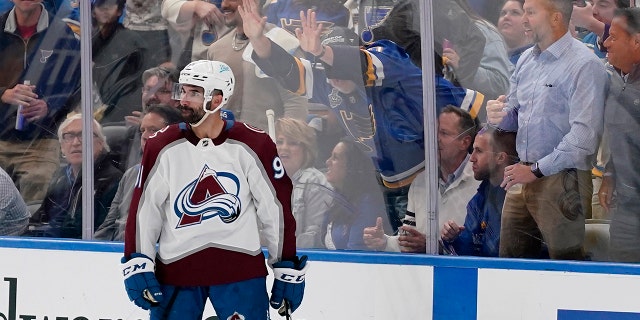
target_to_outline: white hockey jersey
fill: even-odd
[[[290,207],[292,185],[277,154],[275,146],[266,133],[240,122],[228,121],[224,131],[215,139],[199,139],[186,123],[169,126],[148,140],[143,156],[141,169],[130,208],[125,239],[125,257],[137,252],[156,258],[156,275],[162,284],[200,286],[235,282],[267,275],[260,242],[262,238],[269,252],[269,263],[296,257],[295,222]]]

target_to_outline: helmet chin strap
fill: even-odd
[[[196,123],[195,124],[191,123],[191,127],[197,127],[203,123],[207,118],[210,115],[216,113],[223,107],[224,103],[220,103],[214,110],[208,110],[206,106],[209,101],[203,104],[203,110],[205,111],[205,115]]]
[[[197,127],[203,123],[209,115],[211,113],[207,112],[206,112],[204,116],[196,123],[195,124],[191,123],[190,122],[191,127],[195,128],[196,127]]]

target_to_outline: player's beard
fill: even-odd
[[[476,171],[474,169],[474,179],[480,181],[485,180],[490,178],[490,173],[487,167],[482,170]]]
[[[187,122],[191,124],[195,124],[199,122],[204,116],[205,115],[205,111],[201,108],[196,108],[194,109],[188,106],[182,105],[181,105],[177,108],[182,112],[183,118],[183,119]]]

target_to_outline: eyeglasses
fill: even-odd
[[[68,143],[72,143],[77,138],[81,143],[82,141],[82,132],[68,132],[62,134],[62,138],[63,142]],[[93,138],[96,139],[100,137],[95,133],[93,133]]]

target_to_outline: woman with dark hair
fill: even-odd
[[[365,227],[376,224],[377,217],[383,217],[384,230],[392,230],[389,223],[381,190],[375,176],[375,170],[370,158],[359,150],[355,142],[348,140],[341,140],[334,148],[330,157],[326,162],[327,169],[325,176],[335,189],[334,202],[328,216],[325,230],[324,243],[327,249],[333,249],[368,250],[363,240],[363,231]]]
[[[508,49],[509,59],[513,65],[516,65],[517,61],[522,53],[527,49],[533,46],[533,43],[531,38],[524,33],[524,26],[522,22],[524,14],[524,0],[506,0],[500,12],[500,13],[497,27],[504,39]]]

